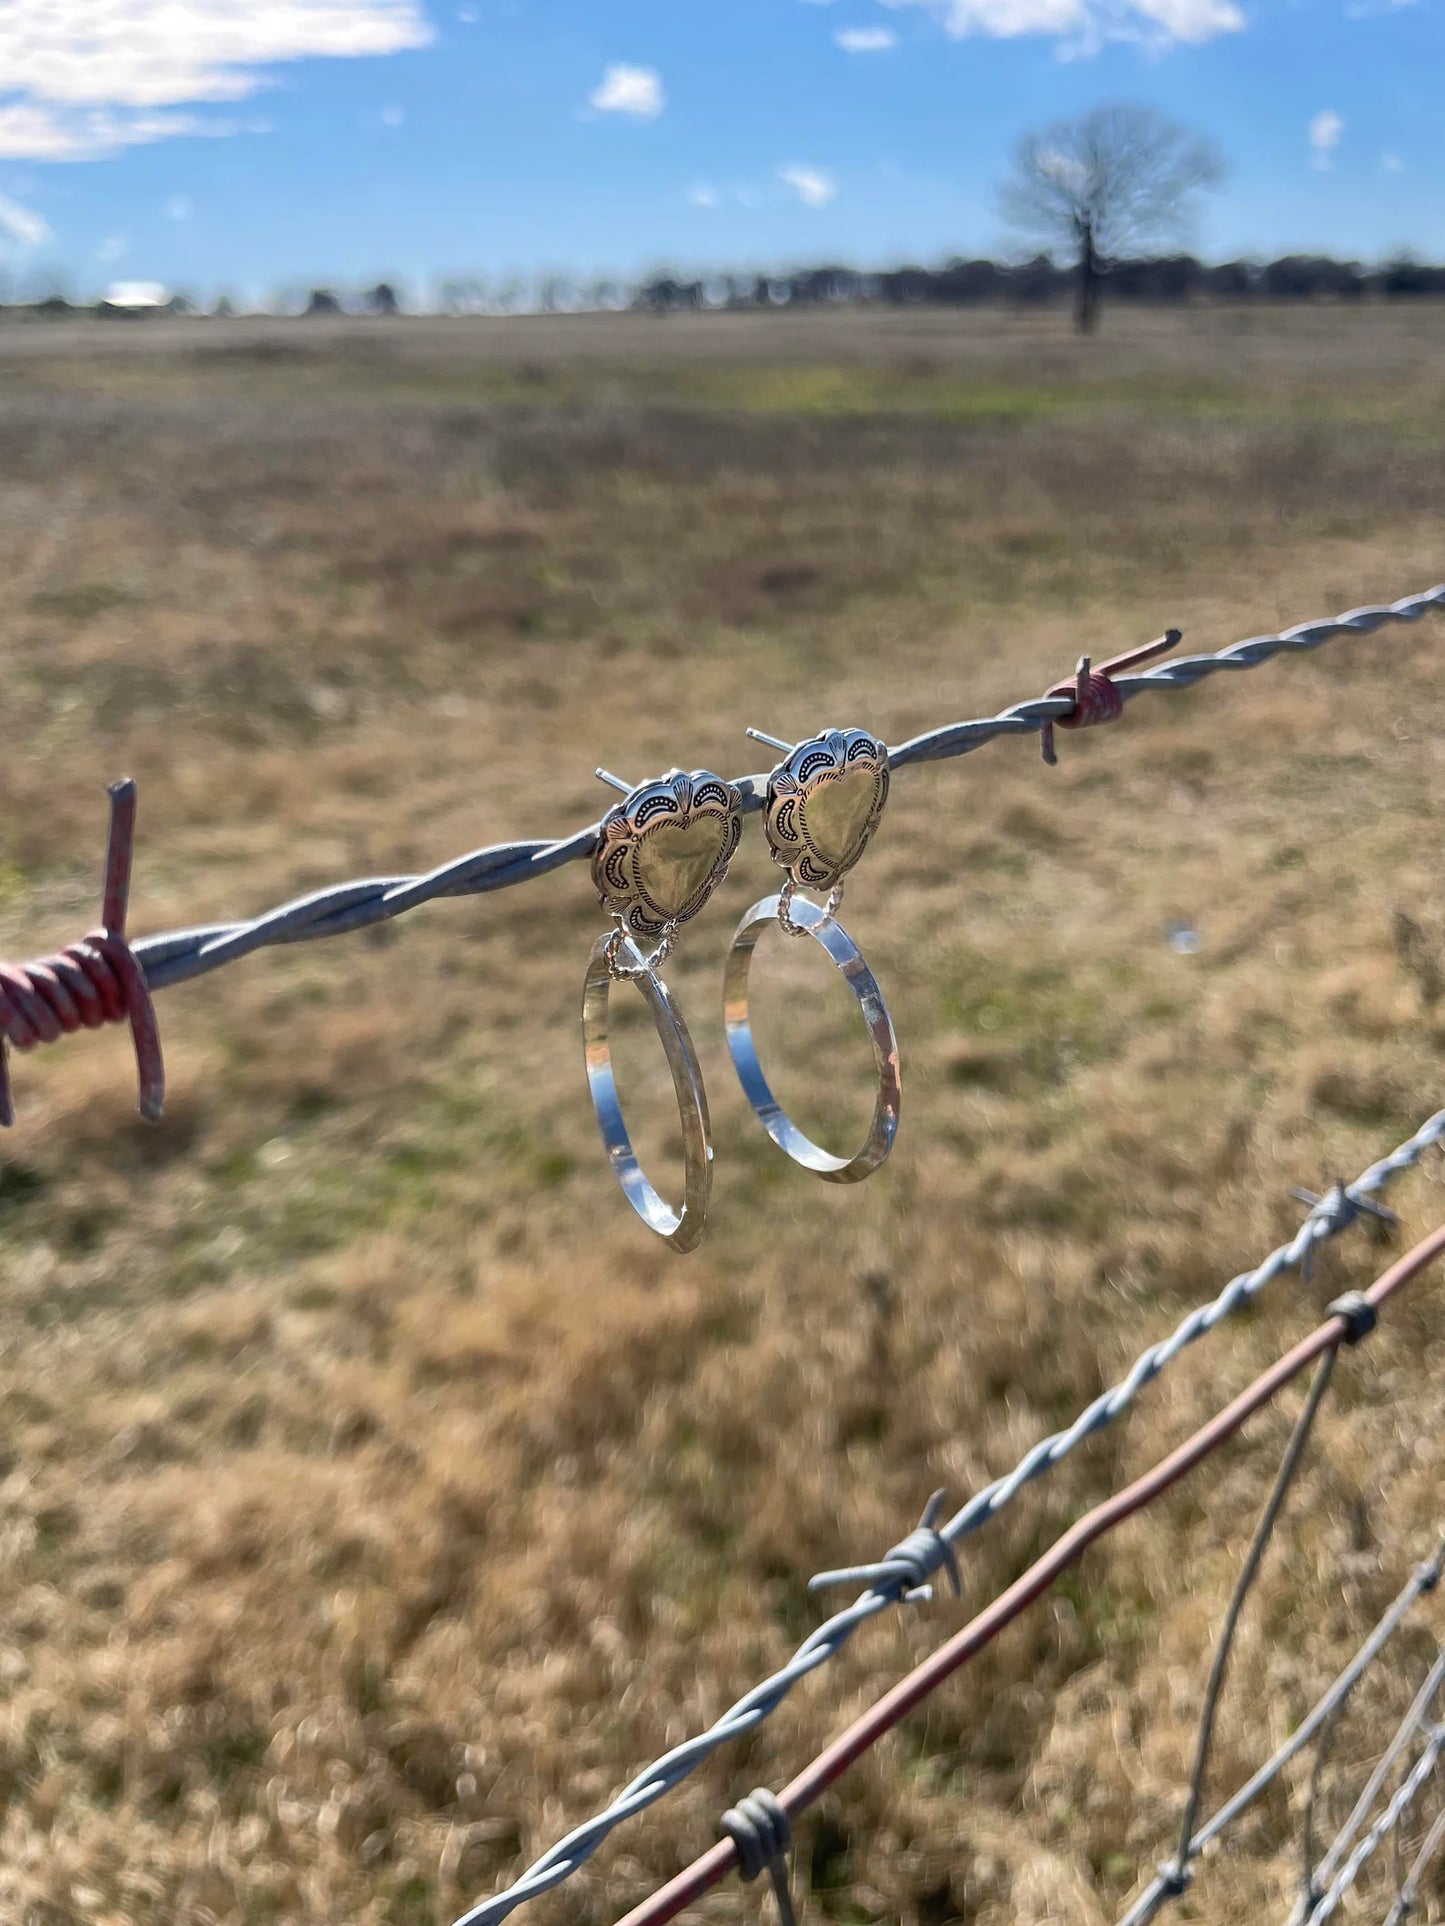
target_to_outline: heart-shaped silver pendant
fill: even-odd
[[[666,777],[640,785],[604,817],[592,861],[592,876],[602,904],[632,934],[650,941],[696,916],[726,871],[741,838],[741,791],[709,771],[672,771]]]
[[[787,870],[797,885],[830,891],[858,861],[878,825],[888,795],[889,773],[886,746],[864,730],[828,730],[794,747],[769,778],[764,826],[774,860]]]

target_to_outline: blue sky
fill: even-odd
[[[127,278],[254,298],[287,283],[397,276],[417,284],[444,273],[626,275],[651,265],[749,267],[831,259],[872,264],[1005,248],[994,196],[1020,134],[1108,99],[1140,100],[1212,134],[1231,166],[1193,238],[1210,257],[1319,249],[1374,259],[1402,246],[1445,257],[1445,139],[1437,100],[1445,45],[1445,0],[709,0],[0,0],[0,260],[12,279],[62,265],[80,290]]]

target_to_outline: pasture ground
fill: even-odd
[[[905,1058],[904,1127],[885,1172],[842,1192],[787,1165],[743,1106],[721,1044],[720,967],[735,917],[773,882],[757,829],[668,972],[704,1055],[717,1135],[715,1222],[700,1253],[679,1260],[637,1226],[607,1177],[585,1093],[576,1020],[585,955],[601,923],[582,865],[505,895],[431,907],[370,935],[269,953],[159,999],[172,1094],[160,1129],[137,1122],[124,1034],[81,1038],[15,1065],[19,1126],[0,1147],[0,1912],[26,1926],[432,1926],[494,1886],[780,1662],[823,1612],[806,1578],[894,1543],[938,1484],[960,1497],[1003,1469],[1300,1219],[1288,1187],[1355,1173],[1445,1100],[1445,629],[1435,620],[1135,705],[1112,728],[1062,737],[1057,771],[1025,740],[903,775],[845,914],[889,995]],[[1102,339],[1080,346],[1057,316],[878,314],[13,329],[0,336],[0,954],[37,954],[93,922],[109,777],[140,780],[135,933],[245,914],[336,878],[412,871],[498,838],[572,829],[605,806],[591,768],[757,767],[741,729],[866,724],[890,740],[999,706],[1175,623],[1199,649],[1440,579],[1445,317],[1421,309],[1108,315]],[[1111,1921],[1174,1827],[1212,1638],[1294,1403],[1104,1547],[840,1786],[799,1837],[808,1918],[992,1926]],[[1347,1360],[1240,1639],[1211,1784],[1221,1794],[1282,1737],[1442,1528],[1445,1284],[1433,1280]],[[526,1919],[603,1926],[713,1838],[722,1808],[755,1784],[776,1784],[1112,1485],[1143,1468],[1383,1260],[1361,1229],[1190,1358],[966,1549],[964,1596],[891,1616]],[[820,954],[774,942],[758,958],[764,1044],[801,1119],[846,1134],[868,1108],[867,1043]],[[1295,1862],[1284,1797],[1270,1798],[1175,1912],[1225,1926],[1287,1916]],[[1362,1696],[1326,1791],[1338,1818],[1441,1628],[1433,1602]],[[620,1047],[644,1153],[670,1159],[669,1086],[639,1005]],[[1410,1240],[1445,1207],[1440,1161],[1395,1193]],[[753,1920],[761,1900],[732,1881],[696,1918]]]

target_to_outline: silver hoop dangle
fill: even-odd
[[[696,1248],[703,1236],[711,1186],[713,1156],[707,1100],[697,1056],[685,1022],[659,973],[682,925],[696,915],[726,873],[741,834],[741,792],[708,771],[679,772],[633,787],[600,769],[597,776],[625,794],[603,820],[592,860],[592,880],[614,926],[595,942],[584,979],[582,1029],[589,1089],[612,1173],[643,1222],[681,1252]],[[684,1147],[683,1201],[679,1210],[670,1205],[646,1176],[633,1149],[616,1088],[609,1041],[609,1001],[614,982],[634,982],[648,1007],[667,1058],[678,1106]]]
[[[728,1048],[745,1094],[773,1141],[800,1165],[835,1183],[859,1182],[884,1163],[896,1135],[901,1099],[901,1076],[897,1040],[882,994],[860,951],[837,920],[845,876],[861,856],[879,823],[889,791],[887,747],[865,731],[829,729],[795,747],[749,728],[747,734],[786,753],[768,779],[764,821],[772,858],[788,872],[781,891],[754,904],[738,925],[724,975],[724,1014]],[[853,1157],[838,1157],[810,1140],[779,1105],[762,1069],[752,1031],[749,1006],[749,975],[753,952],[764,930],[775,922],[788,936],[812,936],[838,966],[859,1004],[874,1051],[878,1090],[867,1140]],[[801,885],[831,892],[824,907],[796,893]]]

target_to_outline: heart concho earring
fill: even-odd
[[[695,1249],[702,1239],[711,1186],[713,1156],[707,1100],[696,1054],[685,1022],[657,971],[670,953],[679,927],[697,914],[725,874],[740,840],[742,798],[738,788],[707,771],[679,772],[633,787],[600,768],[597,776],[625,794],[601,822],[591,876],[614,927],[594,944],[584,983],[582,1027],[589,1088],[611,1168],[626,1197],[647,1225],[680,1251]],[[609,994],[615,980],[635,983],[649,1008],[668,1061],[680,1113],[684,1150],[684,1189],[681,1210],[675,1210],[647,1179],[635,1154],[618,1098],[609,1045]]]
[[[725,969],[724,1010],[728,1048],[746,1096],[774,1142],[799,1164],[834,1183],[854,1183],[870,1175],[887,1158],[896,1134],[902,1092],[897,1040],[879,987],[856,945],[835,918],[843,893],[843,878],[861,856],[881,818],[889,787],[887,749],[864,730],[827,730],[795,747],[749,728],[748,735],[786,753],[768,779],[764,821],[773,860],[789,873],[780,893],[758,901],[741,919]],[[811,1141],[781,1109],[760,1066],[750,1022],[747,984],[753,952],[762,932],[775,920],[788,936],[812,935],[837,965],[859,1003],[874,1047],[879,1086],[868,1139],[853,1158],[837,1157]],[[795,893],[800,885],[831,891],[825,908]]]

